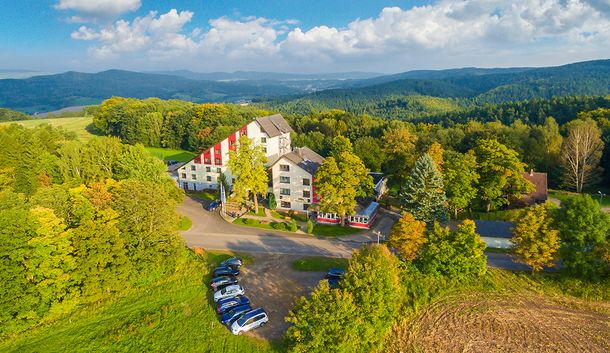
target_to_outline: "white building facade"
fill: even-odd
[[[280,114],[257,118],[244,126],[213,146],[204,150],[193,159],[185,164],[177,170],[178,176],[177,181],[179,186],[186,191],[199,191],[217,188],[219,175],[224,173],[228,186],[232,185],[233,177],[228,167],[229,157],[229,151],[234,149],[240,137],[244,135],[249,137],[255,144],[261,145],[267,157],[268,163],[272,163],[276,161],[283,155],[291,151],[290,143],[290,136],[291,128]]]

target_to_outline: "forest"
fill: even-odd
[[[0,337],[17,334],[39,324],[52,321],[65,315],[85,304],[98,303],[129,289],[149,285],[179,268],[186,255],[184,243],[177,231],[178,217],[174,210],[182,198],[182,194],[167,175],[164,164],[152,156],[140,145],[134,146],[121,143],[117,137],[97,137],[85,144],[75,140],[73,135],[47,125],[30,129],[14,125],[0,128],[0,208],[0,279],[2,283],[0,307]]]

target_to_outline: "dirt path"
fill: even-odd
[[[243,269],[240,280],[253,307],[263,307],[269,315],[270,321],[266,326],[253,331],[249,335],[259,338],[268,339],[280,338],[289,326],[284,319],[296,299],[311,292],[322,278],[325,273],[315,272],[303,272],[295,271],[290,268],[291,263],[302,256],[292,255],[266,254],[255,254],[254,263]]]

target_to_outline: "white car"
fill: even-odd
[[[237,320],[230,326],[231,331],[235,336],[240,334],[265,325],[269,320],[268,316],[263,308],[258,308],[249,311],[245,313]]]
[[[217,302],[222,299],[239,295],[243,295],[244,294],[244,290],[242,286],[237,284],[235,285],[231,285],[224,288],[215,292],[214,295],[214,301]]]

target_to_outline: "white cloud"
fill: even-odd
[[[90,19],[112,17],[128,12],[134,11],[140,8],[141,4],[141,0],[60,0],[54,7],[59,10],[66,10],[75,11],[83,16],[73,16],[69,18],[72,21],[85,22]]]
[[[282,21],[253,17],[234,19],[223,17],[210,20],[208,30],[197,28],[186,34],[185,25],[193,20],[193,12],[172,10],[159,16],[154,12],[129,22],[120,20],[111,25],[95,29],[83,26],[71,34],[74,39],[95,41],[99,43],[90,50],[98,57],[114,56],[129,53],[140,56],[143,61],[149,58],[203,70],[232,69],[299,70],[319,71],[328,70],[372,70],[397,71],[412,68],[474,65],[483,66],[514,65],[546,65],[610,55],[610,17],[605,11],[605,0],[440,0],[434,4],[406,9],[395,7],[384,8],[375,18],[356,19],[342,28],[321,25],[308,29],[297,27],[298,21],[292,19]]]

